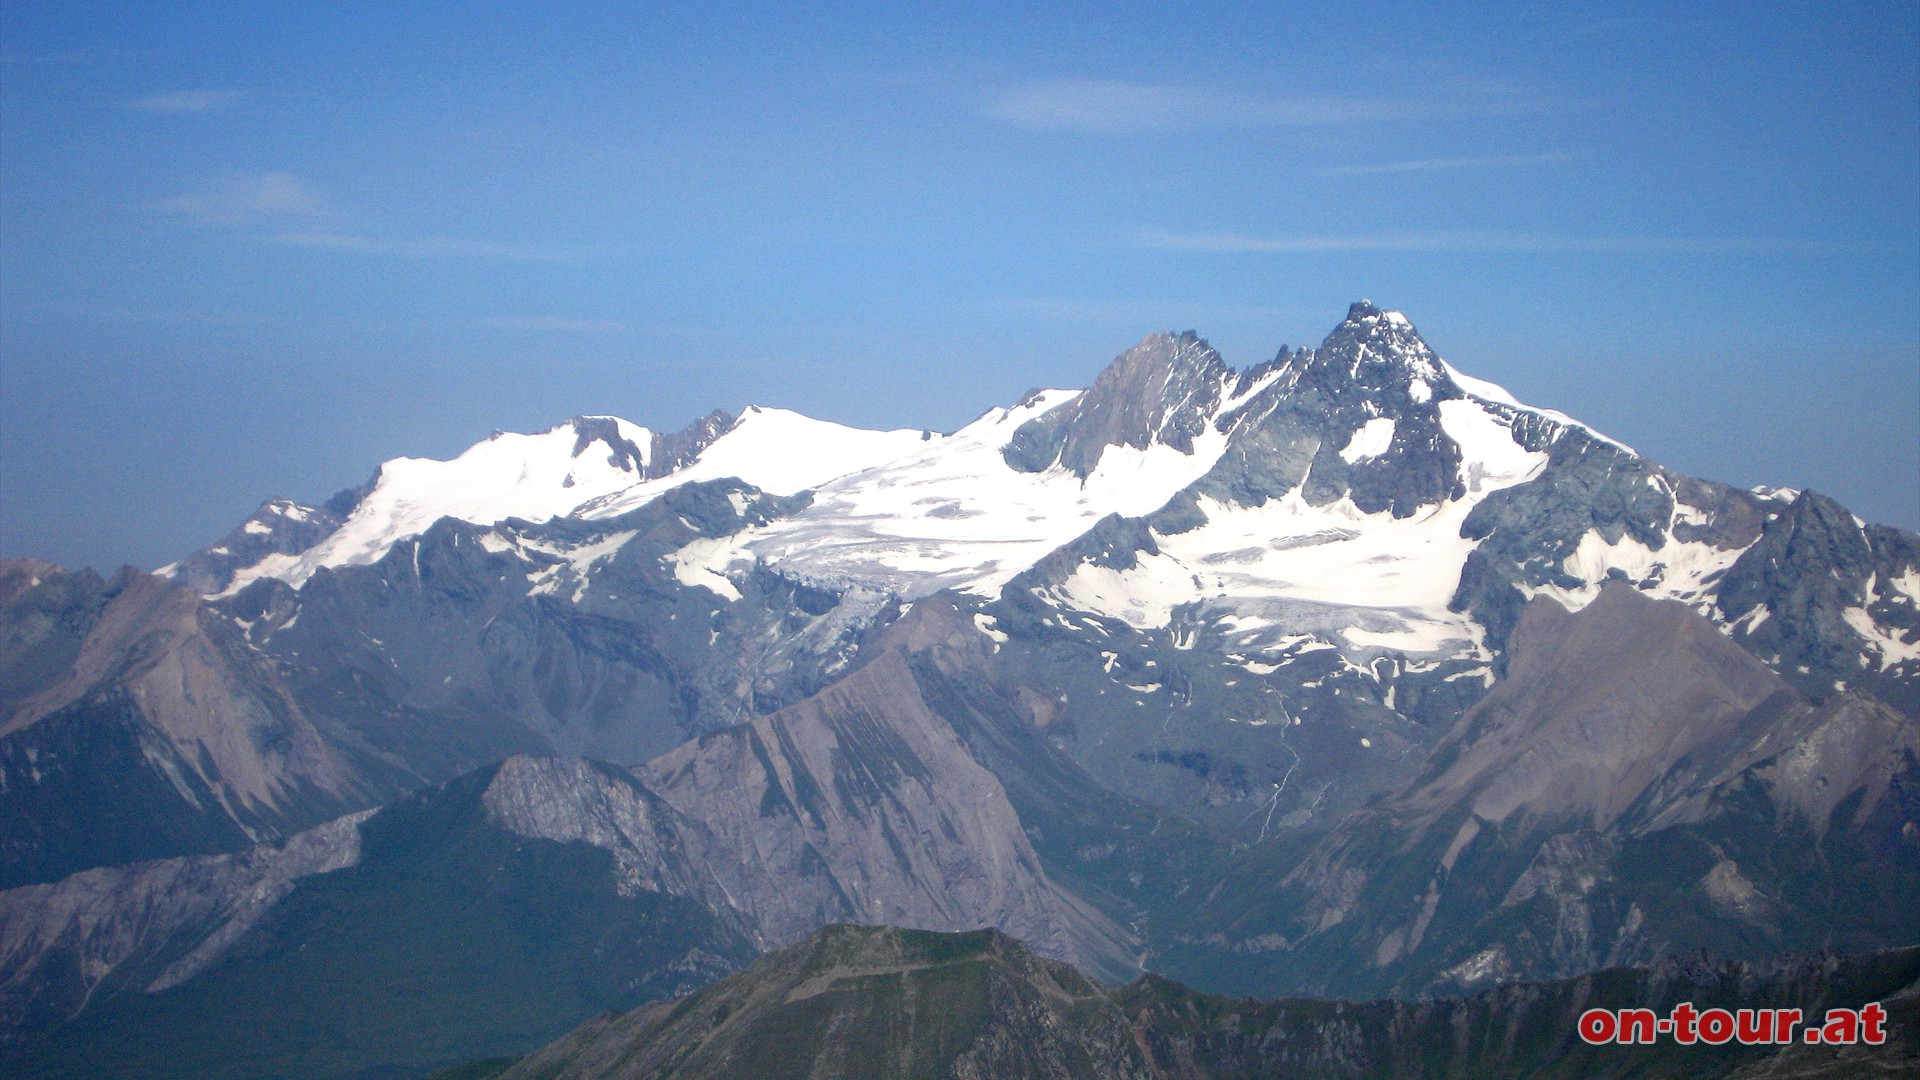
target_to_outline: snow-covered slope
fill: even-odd
[[[260,577],[277,578],[299,587],[319,568],[368,564],[380,558],[397,542],[420,534],[444,517],[488,526],[512,518],[538,522],[569,514],[591,519],[613,517],[644,505],[668,490],[692,481],[737,477],[775,494],[793,494],[847,473],[877,465],[920,446],[933,435],[919,430],[869,431],[817,420],[790,411],[750,406],[737,421],[706,421],[712,441],[688,443],[689,432],[667,437],[616,417],[581,417],[537,434],[498,433],[448,461],[402,457],[382,464],[373,484],[336,529],[300,551],[270,553],[236,570],[215,595],[230,595]]]
[[[1194,334],[1153,334],[1114,361],[1085,391],[1040,390],[953,433],[860,430],[779,409],[750,407],[738,421],[719,413],[669,437],[611,418],[581,418],[537,435],[498,435],[450,461],[393,460],[364,492],[348,493],[309,515],[317,540],[295,535],[271,505],[220,545],[179,565],[208,591],[226,595],[263,576],[301,586],[319,567],[367,564],[445,516],[502,528],[496,546],[516,546],[508,519],[568,518],[580,527],[546,542],[572,569],[569,583],[543,576],[536,591],[581,597],[596,568],[626,543],[619,519],[689,482],[736,478],[773,496],[812,495],[725,535],[706,535],[664,556],[675,579],[731,602],[758,568],[840,595],[858,591],[863,611],[953,588],[990,602],[1013,583],[1069,616],[1102,616],[1186,642],[1203,630],[1256,669],[1331,647],[1358,673],[1387,656],[1413,666],[1458,658],[1486,676],[1525,601],[1543,593],[1577,609],[1614,577],[1694,606],[1786,672],[1840,687],[1858,669],[1903,680],[1920,668],[1920,618],[1909,583],[1920,578],[1910,533],[1874,532],[1812,493],[1739,491],[1675,474],[1563,414],[1522,404],[1499,386],[1464,375],[1431,351],[1407,317],[1360,301],[1322,344],[1237,372]],[[1846,643],[1836,653],[1800,656],[1807,634]],[[1789,581],[1799,610],[1782,623],[1772,603]]]
[[[1009,579],[1111,514],[1148,515],[1211,468],[1227,443],[1223,433],[1206,431],[1187,452],[1155,440],[1143,448],[1109,445],[1085,479],[1060,464],[1035,473],[1016,470],[1002,452],[1019,428],[1075,401],[1078,391],[1044,390],[1011,408],[992,410],[968,426],[884,466],[821,486],[808,510],[719,543],[706,543],[680,556],[710,573],[737,572],[758,560],[778,567],[783,574],[830,587],[861,586],[913,598],[951,587],[991,596]]]
[[[1720,506],[1704,486],[1669,473],[1563,414],[1523,405],[1495,384],[1462,376],[1431,352],[1405,317],[1361,302],[1318,350],[1289,353],[1238,378],[1255,388],[1226,396],[1210,418],[1206,438],[1226,443],[1213,465],[1163,511],[1146,517],[1143,537],[1124,553],[1103,545],[1036,585],[1044,598],[1062,609],[1102,615],[1142,628],[1208,627],[1239,653],[1256,656],[1335,646],[1362,668],[1378,656],[1487,658],[1488,607],[1466,593],[1462,580],[1494,563],[1519,602],[1541,591],[1578,608],[1610,577],[1626,577],[1650,593],[1713,610],[1714,585],[1759,534],[1719,519],[1752,513],[1753,497]],[[1495,555],[1475,556],[1489,542]]]
[[[1499,398],[1459,397],[1438,402],[1441,430],[1458,451],[1458,492],[1403,515],[1358,507],[1350,491],[1317,505],[1301,487],[1251,506],[1215,491],[1196,493],[1187,515],[1161,517],[1150,534],[1158,551],[1140,554],[1135,566],[1124,571],[1086,562],[1059,587],[1055,597],[1071,606],[1148,627],[1166,627],[1183,604],[1224,616],[1220,625],[1237,647],[1254,653],[1314,641],[1337,643],[1358,657],[1385,651],[1415,656],[1457,655],[1478,650],[1479,631],[1470,615],[1450,608],[1468,556],[1478,544],[1463,528],[1469,513],[1488,495],[1534,478],[1547,466],[1549,451],[1524,445],[1514,429],[1515,412],[1551,416],[1522,405],[1500,407],[1511,396],[1482,381]],[[1628,538],[1610,546],[1592,532],[1563,567],[1574,582],[1544,589],[1575,608],[1587,601],[1616,567],[1634,571],[1635,581],[1685,547],[1686,574],[1674,576],[1659,594],[1693,600],[1700,575],[1729,566],[1740,550],[1672,544],[1658,554]],[[1368,418],[1339,449],[1340,459],[1354,465],[1387,454],[1397,426],[1393,416]]]
[[[613,517],[647,504],[664,491],[684,483],[733,477],[775,495],[789,495],[816,487],[843,475],[879,466],[943,438],[922,429],[867,430],[819,420],[788,410],[748,405],[732,429],[709,445],[695,461],[667,476],[628,486],[601,497],[577,502],[577,515],[588,520]]]
[[[1340,645],[1353,654],[1458,655],[1483,651],[1473,614],[1451,608],[1468,556],[1480,542],[1463,528],[1471,511],[1492,493],[1532,480],[1546,468],[1554,443],[1571,430],[1623,454],[1632,452],[1556,412],[1523,406],[1498,385],[1460,377],[1427,348],[1404,316],[1362,303],[1318,351],[1292,353],[1244,374],[1230,370],[1196,338],[1155,335],[1116,361],[1089,392],[1043,391],[882,466],[826,483],[807,510],[722,540],[703,540],[676,554],[681,580],[728,593],[724,580],[764,563],[791,577],[836,589],[856,586],[912,599],[949,587],[992,597],[1011,579],[1111,515],[1148,520],[1153,545],[1119,567],[1088,560],[1047,593],[1055,604],[1148,627],[1167,627],[1182,607],[1215,614],[1237,647],[1254,652],[1315,641]],[[1662,559],[1684,563],[1662,594],[1698,601],[1699,579],[1730,564],[1740,549],[1674,543],[1657,553],[1632,539],[1594,534],[1579,544],[1548,591],[1576,606],[1617,568],[1642,581]]]
[[[568,513],[583,501],[627,487],[644,473],[655,433],[615,417],[581,417],[537,434],[498,433],[448,461],[401,457],[382,464],[371,489],[333,533],[304,551],[272,554],[235,573],[224,592],[231,593],[260,577],[277,577],[298,587],[321,566],[363,565],[379,558],[397,541],[423,532],[444,516],[486,525],[514,517],[537,521]]]

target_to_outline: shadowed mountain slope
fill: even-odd
[[[1000,783],[925,704],[905,657],[890,649],[816,697],[749,723],[707,734],[638,771],[576,760],[518,757],[292,838],[243,852],[86,871],[59,882],[0,891],[0,1048],[30,1073],[73,1070],[95,1075],[351,1075],[363,1067],[438,1064],[471,1047],[523,1051],[593,1012],[689,989],[737,967],[751,952],[795,941],[822,925],[873,914],[934,931],[996,926],[1109,975],[1131,976],[1136,948],[1120,926],[1048,877]],[[278,985],[299,1008],[263,1015]],[[322,1029],[352,1034],[342,1045],[312,1043]],[[407,1018],[404,1028],[383,1026],[387,1014]]]
[[[1508,675],[1432,753],[1422,775],[1310,844],[1276,844],[1249,861],[1191,925],[1191,952],[1169,959],[1175,972],[1204,955],[1229,969],[1228,986],[1316,993],[1411,992],[1646,963],[1668,953],[1701,947],[1744,960],[1828,947],[1857,951],[1911,943],[1920,931],[1920,724],[1869,698],[1844,694],[1815,707],[1693,611],[1618,584],[1577,614],[1537,599],[1516,629]]]
[[[1845,958],[1811,957],[1763,966],[1670,962],[1650,970],[1616,970],[1559,982],[1511,986],[1461,999],[1430,1002],[1259,1001],[1207,995],[1151,975],[1122,988],[1103,987],[995,932],[943,935],[879,927],[835,926],[756,962],[749,969],[686,998],[598,1018],[500,1073],[502,1080],[689,1080],[856,1078],[1116,1077],[1164,1080],[1237,1080],[1280,1076],[1334,1080],[1387,1077],[1807,1076],[1851,1068],[1873,1075],[1909,1074],[1920,1066],[1914,1023],[1920,949]],[[1576,1036],[1576,1020],[1589,1006],[1666,1008],[1689,999],[1697,1008],[1794,1006],[1820,1018],[1826,1008],[1885,999],[1891,1017],[1889,1045],[1848,1049],[1679,1045],[1668,1039],[1653,1047],[1586,1046]]]
[[[53,880],[79,869],[169,855],[230,849],[294,831],[371,801],[383,769],[338,745],[311,721],[271,664],[248,645],[242,632],[185,589],[129,568],[108,582],[89,572],[70,574],[44,563],[8,562],[0,581],[0,819],[0,886]]]

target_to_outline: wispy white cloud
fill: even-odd
[[[205,189],[158,202],[161,209],[208,225],[260,227],[259,241],[292,248],[388,257],[494,259],[561,262],[577,259],[583,252],[529,247],[447,236],[392,237],[337,230],[344,215],[302,178],[286,172],[265,172],[226,176]]]
[[[1436,172],[1469,169],[1521,167],[1566,163],[1575,159],[1572,154],[1562,152],[1516,155],[1433,158],[1370,164],[1357,164],[1325,167],[1317,170],[1321,176],[1377,175],[1415,172]]]
[[[236,224],[268,218],[316,215],[325,209],[325,201],[300,177],[284,172],[260,172],[223,177],[205,190],[180,195],[159,202],[160,209],[194,218],[209,224]]]
[[[1062,79],[1030,83],[1005,90],[985,107],[985,115],[1023,128],[1108,134],[1137,134],[1203,129],[1332,126],[1475,113],[1525,111],[1529,107],[1513,95],[1436,96],[1425,100],[1329,96],[1257,96],[1224,89],[1090,79]]]
[[[274,243],[294,247],[348,253],[416,258],[475,258],[541,261],[564,261],[578,257],[578,253],[525,247],[450,237],[428,237],[413,239],[399,239],[320,231],[308,231],[278,234],[266,238]]]
[[[125,107],[132,110],[157,113],[181,114],[208,113],[221,110],[246,96],[246,91],[187,90],[144,97],[127,102]]]
[[[628,329],[625,324],[615,320],[604,320],[541,316],[504,316],[481,319],[477,325],[484,329],[591,334],[619,333]]]
[[[1389,232],[1324,236],[1262,237],[1231,233],[1189,233],[1148,230],[1138,236],[1140,247],[1216,253],[1413,252],[1551,252],[1641,255],[1776,251],[1804,248],[1805,244],[1765,237],[1584,236],[1501,230],[1456,230]]]

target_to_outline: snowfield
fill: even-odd
[[[1398,398],[1368,388],[1361,418],[1332,445],[1347,466],[1364,469],[1391,453],[1411,411],[1397,417],[1386,407],[1427,411],[1460,454],[1454,495],[1399,511],[1364,512],[1350,495],[1310,502],[1302,486],[1242,506],[1203,484],[1238,435],[1250,405],[1294,400],[1303,372],[1328,361],[1299,353],[1247,380],[1216,362],[1185,382],[1184,401],[1212,401],[1188,452],[1151,436],[1107,443],[1085,478],[1059,464],[1033,473],[1010,466],[1004,452],[1020,428],[1077,400],[1083,391],[1044,389],[947,435],[908,428],[875,432],[754,405],[683,465],[651,467],[656,434],[617,417],[586,417],[532,435],[496,434],[448,462],[404,457],[383,464],[373,487],[336,531],[302,552],[268,555],[236,574],[222,596],[266,576],[300,586],[319,568],[367,564],[444,517],[490,526],[512,519],[610,521],[688,483],[733,478],[775,495],[812,494],[804,510],[727,536],[697,539],[665,557],[676,580],[730,602],[742,597],[738,582],[757,565],[829,590],[911,601],[948,588],[986,598],[1108,517],[1148,518],[1178,495],[1198,512],[1151,536],[1154,547],[1104,565],[1083,561],[1047,587],[1046,598],[1059,607],[1159,630],[1206,621],[1252,671],[1308,649],[1335,648],[1352,664],[1391,654],[1412,662],[1446,656],[1486,656],[1482,630],[1467,613],[1448,610],[1476,541],[1461,535],[1468,514],[1491,494],[1530,481],[1547,466],[1551,443],[1577,428],[1632,455],[1633,451],[1560,413],[1524,405],[1496,384],[1466,376],[1431,353],[1402,315],[1357,305],[1342,329],[1353,333],[1337,366],[1338,386],[1401,386]],[[1593,599],[1608,576],[1624,576],[1648,592],[1714,614],[1716,581],[1745,549],[1676,539],[1704,521],[1657,472],[1646,480],[1674,503],[1662,546],[1588,531],[1556,566],[1560,583],[1525,589],[1577,609]],[[633,535],[620,530],[566,551],[546,547],[532,591],[580,597],[596,567]],[[1920,644],[1904,641],[1862,607],[1846,613],[1881,669],[1920,658]],[[485,538],[490,548],[540,547],[505,528]],[[1761,607],[1731,620],[1749,633],[1773,614]],[[1796,493],[1767,490],[1761,495],[1784,506]],[[1920,581],[1897,582],[1910,605]],[[1515,432],[1532,431],[1530,450]]]

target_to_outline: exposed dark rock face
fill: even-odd
[[[505,523],[489,528],[446,519],[367,566],[321,570],[298,591],[264,578],[222,604],[250,624],[253,641],[280,663],[299,698],[423,781],[437,781],[511,753],[558,753],[634,763],[653,757],[698,732],[805,697],[842,672],[828,662],[853,650],[831,630],[838,600],[769,574],[751,580],[737,603],[679,581],[666,557],[689,542],[753,526],[805,505],[805,499],[776,499],[731,480],[679,487],[638,511],[602,522]]]
[[[1216,352],[1191,331],[1179,335],[1153,334],[1113,361],[1077,399],[1019,428],[1003,453],[1009,465],[1021,471],[1036,472],[1058,465],[1084,478],[1091,473],[1108,447],[1146,448],[1161,443],[1186,453],[1194,452],[1194,439],[1204,432],[1220,400],[1229,371]]]
[[[576,436],[572,449],[572,457],[579,458],[597,442],[605,445],[608,464],[643,477],[647,467],[645,450],[621,433],[618,422],[612,417],[580,416],[570,419],[565,426],[571,428]]]
[[[8,589],[0,604],[0,620],[10,639],[0,687],[7,710],[0,724],[0,885],[53,880],[79,869],[169,855],[223,850],[290,833],[368,800],[367,769],[320,731],[288,692],[274,667],[251,648],[237,629],[182,588],[129,568],[107,584],[91,574],[72,575],[33,564],[9,564]]]
[[[270,499],[242,524],[215,543],[158,572],[197,595],[213,595],[230,587],[237,571],[254,565],[271,554],[291,555],[310,549],[335,531],[379,479],[377,474],[363,485],[341,491],[320,506],[309,506],[285,499]]]
[[[1849,694],[1816,708],[1698,615],[1676,603],[1650,601],[1621,582],[1574,615],[1545,600],[1530,606],[1515,632],[1508,675],[1433,752],[1420,779],[1346,821],[1303,854],[1284,845],[1255,860],[1221,895],[1244,897],[1195,921],[1190,947],[1174,950],[1170,964],[1222,962],[1230,986],[1338,993],[1409,992],[1575,973],[1697,948],[1749,959],[1820,947],[1882,949],[1920,936],[1920,727],[1879,702]],[[1236,927],[1208,946],[1202,925]]]
[[[1215,419],[1216,427],[1232,435],[1225,455],[1194,491],[1228,502],[1254,507],[1299,487],[1308,504],[1321,505],[1348,495],[1366,513],[1389,511],[1398,518],[1464,493],[1460,450],[1441,425],[1440,403],[1465,396],[1407,320],[1361,300],[1318,349],[1297,351],[1251,372],[1241,381],[1265,386],[1245,402]],[[1373,419],[1392,422],[1391,441],[1376,454],[1354,460],[1343,454],[1356,432]]]
[[[1572,429],[1551,444],[1546,466],[1535,479],[1492,493],[1469,514],[1461,533],[1481,542],[1470,556],[1452,603],[1454,610],[1470,612],[1486,627],[1491,642],[1504,645],[1526,600],[1519,586],[1580,586],[1563,566],[1589,532],[1611,545],[1629,538],[1656,551],[1666,547],[1675,512],[1671,474],[1620,446],[1592,437],[1582,429]],[[1712,490],[1719,500],[1731,502],[1736,515],[1760,501],[1748,493]]]
[[[1832,500],[1810,491],[1800,493],[1784,511],[1768,520],[1758,540],[1730,567],[1719,590],[1718,607],[1725,620],[1736,624],[1735,636],[1803,692],[1819,700],[1843,688],[1867,689],[1912,715],[1920,714],[1920,660],[1889,657],[1889,642],[1862,634],[1863,625],[1888,629],[1896,641],[1909,646],[1920,641],[1920,609],[1894,585],[1902,579],[1920,580],[1920,539],[1901,530],[1864,525]],[[1769,613],[1763,620],[1740,622],[1758,610]]]
[[[654,432],[642,477],[648,479],[663,477],[688,465],[712,442],[732,429],[737,419],[723,410],[716,410],[677,431],[670,433]]]
[[[596,442],[605,445],[609,464],[632,473],[636,481],[663,477],[690,464],[707,446],[734,426],[736,419],[726,411],[716,410],[675,432],[652,432],[647,446],[643,448],[624,436],[617,421],[611,417],[575,417],[567,423],[577,435],[571,455],[577,459]]]
[[[1152,975],[1123,988],[1105,988],[993,931],[941,936],[882,927],[835,926],[685,999],[598,1018],[498,1074],[505,1080],[712,1080],[795,1077],[1135,1077],[1162,1080],[1223,1080],[1280,1076],[1313,1078],[1521,1076],[1546,1077],[1837,1075],[1847,1067],[1887,1076],[1920,1068],[1913,1027],[1920,949],[1843,958],[1817,956],[1763,966],[1673,960],[1651,969],[1610,971],[1561,982],[1512,986],[1462,999],[1427,1002],[1260,1001],[1206,995]],[[1799,1007],[1810,1016],[1886,998],[1896,1034],[1882,1047],[1831,1048],[1680,1045],[1669,1038],[1648,1047],[1587,1046],[1576,1035],[1577,1018],[1587,1007],[1668,1009],[1685,1000],[1702,1010],[1719,1007]]]
[[[1123,972],[1129,967],[1120,929],[1049,881],[998,779],[974,760],[946,722],[929,711],[904,657],[890,650],[818,695],[773,715],[705,735],[649,764],[643,774],[666,801],[707,830],[711,870],[771,944],[786,944],[828,922],[862,918],[931,930],[995,925],[1049,953],[1101,970]]]
[[[419,925],[444,898],[440,890],[493,889],[515,897],[541,889],[555,859],[589,869],[572,904],[631,915],[637,959],[593,977],[616,979],[628,1005],[671,987],[684,989],[731,969],[743,949],[788,944],[826,923],[869,916],[936,931],[998,926],[1044,951],[1122,978],[1136,972],[1125,930],[1048,878],[999,782],[926,705],[906,659],[890,650],[820,695],[773,715],[704,736],[636,773],[609,764],[518,757],[363,814],[248,852],[85,872],[57,883],[0,891],[1,1033],[32,1055],[77,1053],[65,1032],[127,1033],[195,1008],[195,1024],[240,1014],[224,988],[277,977],[317,977],[299,957],[312,950],[351,971],[361,962],[331,949],[378,924]],[[487,1008],[528,1009],[539,995],[506,985],[473,1006],[452,1004],[419,1034],[428,1046],[484,1021]],[[232,1059],[259,1062],[295,1033],[277,1028]],[[524,897],[485,916],[483,923],[535,914]],[[313,904],[332,911],[352,897],[345,929],[315,918]],[[372,991],[322,988],[311,1007],[326,1009],[338,993]],[[646,929],[649,910],[672,915],[658,930]],[[468,876],[427,886],[425,876],[455,871]],[[501,865],[484,864],[486,851],[517,853]],[[672,936],[688,926],[699,933],[686,942]],[[587,963],[568,951],[553,963]]]
[[[71,573],[39,559],[0,560],[0,717],[10,718],[19,703],[66,678],[103,610],[114,594],[92,569]]]
[[[1485,688],[1481,679],[1459,677],[1468,661],[1437,664],[1398,683],[1400,712],[1384,704],[1384,690],[1373,670],[1349,665],[1330,647],[1276,658],[1263,674],[1247,667],[1221,626],[1228,621],[1198,602],[1180,607],[1166,630],[1140,628],[1073,609],[1055,599],[1060,586],[1084,565],[1125,572],[1160,552],[1152,522],[1111,516],[1015,578],[995,601],[980,604],[962,599],[1011,639],[980,663],[1003,694],[1019,698],[1045,728],[1045,738],[1102,785],[1239,840],[1252,841],[1277,828],[1320,827],[1409,776],[1425,748]],[[1413,686],[1431,687],[1424,713]]]

